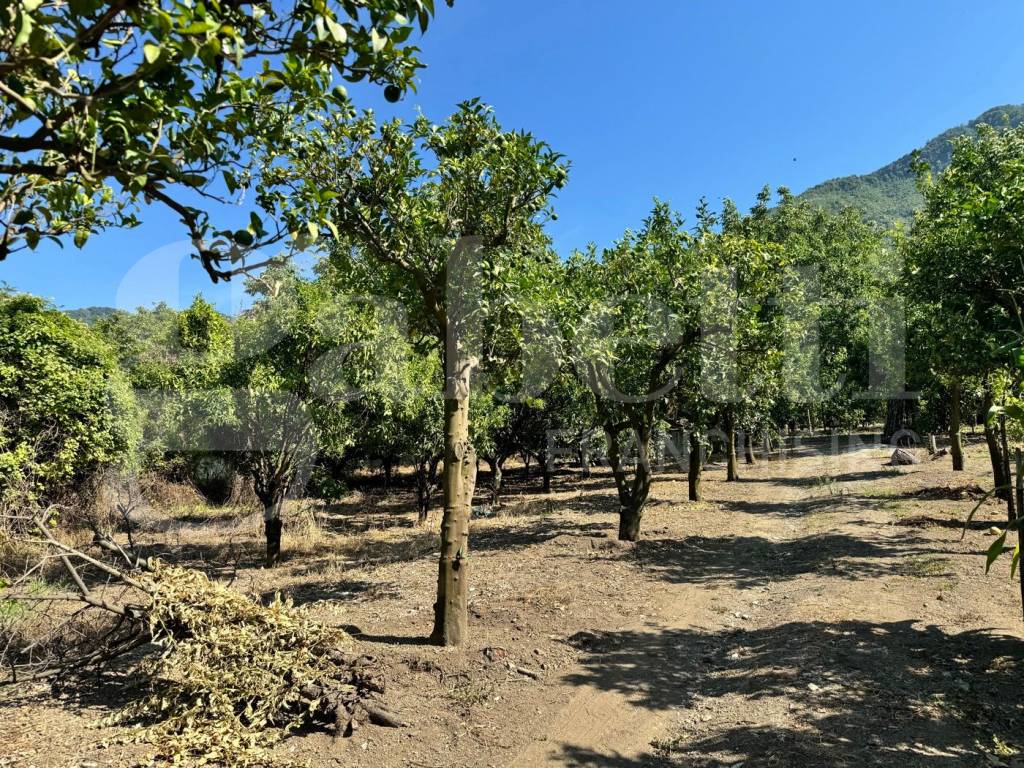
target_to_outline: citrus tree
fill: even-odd
[[[431,337],[442,352],[444,380],[437,382],[444,394],[444,502],[433,642],[455,646],[466,640],[469,567],[469,521],[476,476],[476,453],[470,437],[471,380],[484,355],[484,324],[506,304],[514,301],[520,276],[533,274],[527,267],[533,261],[551,259],[540,225],[549,214],[549,195],[566,181],[567,169],[560,155],[528,133],[503,130],[489,109],[477,101],[464,102],[448,121],[437,126],[423,117],[406,126],[395,120],[378,125],[371,113],[353,120],[335,119],[295,138],[285,166],[272,157],[268,182],[281,188],[276,199],[283,220],[296,230],[306,221],[310,239],[328,231],[336,238],[335,257],[368,261],[384,275],[381,284],[406,307],[412,333]]]
[[[730,232],[780,249],[787,266],[774,304],[783,310],[787,326],[781,388],[767,418],[778,427],[786,423],[805,423],[811,431],[817,426],[852,429],[881,414],[882,396],[868,397],[871,381],[871,353],[875,320],[889,311],[885,298],[896,296],[899,276],[888,234],[865,222],[856,208],[832,214],[793,197],[787,188],[779,188],[774,196],[764,187],[748,215],[730,214]]]
[[[249,289],[257,298],[255,306],[236,320],[236,357],[222,380],[234,399],[234,430],[224,441],[241,470],[251,479],[256,495],[263,506],[267,565],[275,565],[280,557],[283,503],[292,491],[301,491],[317,456],[340,457],[353,440],[354,426],[348,405],[369,390],[389,385],[387,357],[392,346],[387,327],[367,304],[336,299],[334,292],[321,281],[303,279],[291,267],[276,265],[258,278],[249,280]]]
[[[1005,435],[1008,425],[1014,428],[1018,435],[1024,432],[1024,395],[1018,378],[1017,386],[1002,406],[993,406],[986,415],[986,421],[1003,429]],[[1022,532],[1021,528],[1024,518],[1018,514],[1000,531],[986,553],[986,574],[1005,551],[1007,538],[1011,531],[1016,532],[1017,541],[1011,554],[1010,579],[1014,577],[1020,565]],[[997,486],[993,493],[1002,489],[1014,497],[1017,510],[1024,509],[1024,454],[1018,449],[1016,453],[1016,479],[1012,483],[1009,468],[1006,469],[1005,487],[1001,489]],[[1008,349],[1010,365],[1024,377],[1024,316],[1017,315],[1021,325],[1021,333]],[[964,530],[965,536],[971,520],[982,504],[992,494],[986,494],[974,508],[968,517]],[[1020,574],[1020,585],[1023,611],[1024,607],[1024,569]]]
[[[950,380],[955,392],[968,374],[983,380],[984,410],[990,412],[1013,379],[1006,350],[1013,345],[1024,295],[1024,263],[1020,256],[1024,242],[1024,228],[1020,224],[1024,203],[1024,128],[1000,131],[981,125],[976,140],[966,136],[955,141],[950,166],[934,179],[922,168],[922,186],[926,203],[905,243],[907,295],[927,319],[933,342],[924,347],[936,372]],[[1015,514],[1005,433],[993,419],[986,419],[985,429],[995,485],[1006,504],[1011,521]]]
[[[682,360],[701,341],[700,302],[703,268],[700,251],[678,217],[665,203],[658,202],[638,232],[627,232],[621,240],[598,256],[596,250],[572,255],[566,266],[565,306],[559,311],[578,373],[593,394],[597,422],[605,434],[607,454],[619,499],[619,539],[633,541],[639,537],[642,516],[652,483],[651,441],[655,428],[664,417],[670,392],[678,385]]]
[[[141,201],[165,205],[181,219],[205,267],[215,278],[228,276],[248,250],[278,243],[289,233],[258,216],[259,202],[245,229],[218,229],[209,221],[210,200],[222,200],[251,186],[253,150],[280,146],[295,118],[319,109],[346,107],[349,101],[341,81],[368,81],[382,85],[387,99],[398,100],[421,66],[410,38],[416,27],[424,32],[434,13],[434,0],[305,0],[283,4],[262,0],[246,3],[149,0],[26,0],[0,3],[0,259],[21,248],[35,248],[44,237],[60,242],[68,235],[79,247],[98,229],[138,224],[136,209]]]
[[[102,466],[130,462],[139,436],[134,400],[126,378],[119,369],[114,354],[98,334],[35,297],[20,295],[0,295],[0,486],[2,495],[17,493],[31,501],[56,499],[62,491],[71,489]]]
[[[764,416],[781,391],[782,363],[787,327],[785,314],[776,301],[782,290],[786,259],[781,248],[741,235],[724,232],[702,236],[698,251],[707,252],[701,261],[707,265],[703,276],[702,339],[700,375],[701,395],[718,414],[727,454],[727,480],[738,480],[737,447],[741,426],[745,440],[760,423],[763,429]],[[745,446],[752,460],[752,445]]]
[[[133,388],[141,417],[140,469],[154,470],[171,479],[188,479],[211,500],[226,501],[231,495],[235,480],[226,453],[217,450],[218,432],[233,423],[233,403],[230,393],[222,387],[222,378],[234,355],[234,336],[231,321],[198,295],[187,309],[178,312],[163,304],[150,309],[141,308],[134,312],[118,311],[98,321],[93,327],[110,345]]]

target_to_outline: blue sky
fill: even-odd
[[[572,160],[570,181],[555,203],[560,218],[549,229],[562,254],[592,241],[605,246],[644,217],[654,196],[668,200],[688,218],[701,194],[716,202],[727,195],[746,207],[764,183],[799,191],[829,177],[873,171],[944,130],[999,104],[1024,102],[1024,3],[1014,0],[969,3],[965,0],[874,0],[859,3],[716,1],[611,2],[607,0],[458,0],[451,10],[438,0],[439,14],[422,42],[424,69],[418,91],[392,107],[376,91],[349,88],[359,105],[409,117],[419,109],[435,120],[443,119],[457,102],[477,95],[492,105],[506,128],[526,128]],[[0,281],[46,297],[67,308],[95,305],[130,307],[162,300],[181,306],[201,291],[226,311],[237,305],[240,286],[212,286],[197,263],[188,259],[181,225],[163,208],[144,209],[142,227],[95,236],[84,249],[47,247],[35,253],[19,252],[0,264]]]

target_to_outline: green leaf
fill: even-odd
[[[12,46],[16,48],[24,45],[28,41],[34,26],[32,19],[26,12],[21,12],[20,17],[19,29]]]
[[[324,17],[324,21],[331,36],[337,43],[345,43],[347,39],[347,31],[344,26],[333,19],[328,17]]]
[[[1002,534],[998,537],[988,549],[986,557],[986,574],[988,573],[992,565],[995,561],[1003,552],[1005,545],[1007,532],[1004,530]]]
[[[1017,421],[1024,422],[1024,406],[1017,404],[1009,404],[1005,406],[1005,412],[1008,417]]]
[[[387,42],[387,38],[378,34],[377,29],[371,29],[370,34],[372,51],[375,54],[379,53],[385,46]]]
[[[196,35],[205,33],[217,28],[217,23],[206,21],[196,21],[179,30],[182,35]]]
[[[985,415],[985,424],[994,425],[998,419],[998,418],[1004,411],[1002,407],[994,404]]]
[[[1020,554],[1020,543],[1018,542],[1014,549],[1011,563],[1011,567],[1010,578],[1013,579],[1015,575],[1017,568],[1019,564]]]
[[[12,82],[17,92],[9,104],[14,122],[32,117],[61,126],[60,146],[53,151],[53,166],[89,168],[89,173],[39,181],[38,193],[62,219],[59,230],[48,225],[35,243],[55,232],[70,242],[80,221],[91,231],[135,223],[131,209],[145,195],[173,185],[204,185],[215,181],[236,195],[256,178],[241,166],[271,147],[285,147],[294,129],[284,121],[265,119],[264,103],[287,95],[287,107],[295,116],[307,105],[348,108],[348,93],[329,79],[330,62],[339,63],[341,73],[406,91],[420,66],[417,46],[403,42],[408,19],[433,6],[425,0],[397,3],[387,0],[330,3],[325,0],[277,6],[265,3],[237,8],[230,4],[199,2],[147,3],[117,17],[115,34],[102,34],[93,50],[59,52],[107,6],[98,0],[69,0],[65,3],[40,0],[11,0],[4,16],[6,57],[18,75]],[[93,105],[86,123],[63,120],[67,105],[87,97]],[[103,162],[101,171],[88,163],[97,136],[104,137],[115,162]],[[268,178],[268,199],[284,199],[282,170],[276,169]],[[326,42],[318,46],[292,35],[313,36],[317,16]],[[133,66],[126,55],[149,74],[145,77],[117,78]],[[58,79],[67,98],[53,99],[45,85]],[[118,199],[99,200],[108,184],[118,189]],[[23,240],[32,220],[27,219],[12,236]],[[96,87],[112,77],[121,84],[116,90]],[[208,76],[225,56],[223,77]],[[78,196],[82,191],[97,204],[90,206]],[[303,224],[318,215],[292,217]],[[22,207],[16,202],[7,208],[12,215]],[[257,243],[265,237],[249,227]],[[37,207],[34,217],[42,223],[43,215]],[[264,54],[268,50],[282,51],[278,56]],[[202,167],[202,176],[190,172]]]
[[[263,225],[261,218],[254,212],[250,212],[250,229],[258,236],[264,235],[266,231]]]

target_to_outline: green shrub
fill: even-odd
[[[128,463],[131,459],[139,430],[132,392],[107,345],[86,326],[56,310],[41,299],[26,295],[0,296],[0,488],[4,495],[18,493],[37,498],[52,498],[73,487],[103,465]]]

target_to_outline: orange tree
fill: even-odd
[[[444,437],[443,512],[433,642],[454,646],[466,641],[469,568],[469,521],[476,476],[476,455],[470,432],[470,398],[473,375],[483,360],[489,323],[503,322],[513,334],[515,296],[534,289],[552,258],[540,225],[550,214],[550,196],[568,177],[562,157],[528,133],[502,130],[489,108],[474,100],[462,104],[445,124],[435,125],[423,117],[406,126],[395,120],[378,125],[371,113],[355,119],[333,119],[308,132],[296,134],[285,164],[270,156],[267,178],[284,222],[311,240],[327,229],[336,238],[329,248],[335,260],[369,263],[377,274],[376,286],[404,304],[413,333],[433,339],[443,358]]]
[[[956,141],[950,166],[934,180],[924,176],[925,208],[918,216],[905,243],[906,264],[905,287],[917,314],[927,316],[930,335],[918,354],[927,354],[934,372],[957,383],[970,375],[983,379],[986,413],[1011,391],[1019,378],[1006,351],[1014,346],[1024,294],[1024,224],[1024,128],[1000,132],[982,125],[977,139],[963,138]],[[1015,517],[1015,500],[1008,487],[1011,479],[1005,434],[991,418],[986,418],[986,433],[994,479],[999,494],[1007,503],[1009,520]]]
[[[420,66],[416,47],[408,42],[416,26],[425,31],[434,11],[434,0],[298,0],[292,3],[159,0],[8,0],[0,4],[0,260],[22,248],[34,249],[44,237],[60,243],[69,235],[79,247],[98,229],[138,224],[136,206],[143,201],[166,205],[181,219],[206,269],[215,278],[228,277],[248,250],[280,242],[289,232],[264,221],[255,209],[246,228],[217,230],[209,221],[210,200],[241,192],[253,182],[253,149],[281,146],[296,115],[347,104],[348,98],[338,79],[379,83],[390,100],[398,100]]]

